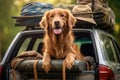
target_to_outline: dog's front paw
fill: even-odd
[[[43,59],[42,62],[42,67],[45,71],[47,74],[49,72],[51,65],[50,64],[50,60]]]
[[[68,69],[71,69],[72,68],[74,64],[74,60],[73,59],[71,60],[66,58],[64,62],[64,63]]]

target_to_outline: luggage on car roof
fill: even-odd
[[[31,2],[33,3],[29,3],[25,5],[24,5],[21,11],[21,16],[29,16],[38,15],[42,15],[47,11],[51,9],[53,9],[53,5],[51,4],[38,2]]]
[[[29,29],[34,28],[34,26],[37,26],[39,29],[39,23],[42,17],[45,12],[50,10],[53,9],[53,5],[48,3],[34,2],[30,2],[32,3],[29,3],[23,6],[23,8],[21,10],[20,16],[15,17],[11,17],[17,20],[16,21],[15,26],[27,26],[26,29],[30,28]]]
[[[113,11],[108,5],[108,0],[77,0],[77,5],[86,5],[90,6],[94,14],[94,20],[96,21],[98,28],[99,28],[111,33],[114,32],[115,19],[115,15]]]
[[[81,25],[82,26],[81,22],[85,24],[84,25],[90,24],[87,26],[91,26],[91,21],[94,25],[96,21],[97,26],[94,27],[100,29],[101,29],[107,32],[113,33],[114,31],[115,19],[115,15],[111,8],[108,5],[108,4],[107,0],[77,0],[76,4],[68,5],[59,4],[57,7],[69,9],[72,11],[76,6],[80,6],[80,7],[77,7],[81,9],[81,6],[89,6],[90,7],[92,11],[88,12],[88,10],[87,8],[85,13],[82,13],[85,11],[78,12],[81,13],[76,15],[83,18],[82,19],[83,20],[79,21],[80,19],[78,20],[77,21],[76,27],[78,24],[78,28]],[[29,3],[23,6],[23,8],[21,10],[21,16],[19,17],[14,17],[16,20],[16,26],[33,26],[31,27],[35,26],[39,26],[39,23],[42,17],[45,12],[50,10],[56,7],[51,4],[47,3],[35,2],[31,2],[33,3]],[[85,19],[86,17],[87,15],[87,18],[90,17],[88,18],[90,19]],[[83,8],[82,10],[84,10],[84,7]],[[75,15],[74,15],[75,17],[77,16]],[[91,17],[92,16],[94,17]],[[84,18],[84,21],[83,19]],[[89,23],[88,21],[89,20]]]

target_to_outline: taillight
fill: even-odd
[[[99,80],[115,80],[115,77],[113,72],[109,67],[102,65],[100,65],[99,68]]]
[[[0,80],[2,80],[2,74],[3,68],[4,67],[0,66]]]

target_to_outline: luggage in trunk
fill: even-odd
[[[66,80],[94,80],[94,71],[92,70],[88,70],[87,68],[87,64],[86,62],[80,61],[75,60],[75,64],[71,70],[66,69],[66,74],[65,72],[66,76]],[[51,63],[51,68],[49,72],[47,74],[42,68],[42,60],[39,60],[36,66],[37,74],[38,75],[38,79],[47,80],[52,80],[50,79],[55,80],[62,80],[63,78],[62,70],[63,60],[52,60]],[[16,67],[15,72],[18,79],[19,80],[34,80],[34,74],[33,69],[34,61],[36,60],[25,60],[23,61]],[[11,70],[10,71],[10,80],[15,80],[12,78],[14,78],[12,74],[13,74]]]

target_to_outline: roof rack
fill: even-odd
[[[16,21],[15,26],[18,27],[26,27],[25,31],[26,30],[30,30],[31,28],[31,30],[39,28],[40,30],[39,23],[41,21],[42,17],[42,15],[37,15],[39,16],[14,16],[11,18],[16,19]],[[80,21],[80,23],[78,20],[74,28],[88,28],[92,27],[90,25],[93,25],[91,23],[87,23],[83,21],[84,22]],[[88,26],[89,24],[89,27]],[[87,26],[88,27],[86,27],[86,26]]]
[[[35,15],[33,16],[15,16],[11,18],[16,19],[16,21],[15,26],[18,27],[25,27],[27,28],[23,30],[32,30],[41,29],[39,25],[39,23],[41,20],[43,16],[44,15]],[[110,26],[108,24],[104,23],[97,24],[97,26],[93,24],[88,22],[82,21],[77,20],[77,23],[76,23],[74,28],[82,28],[91,29],[95,28],[110,32],[110,33],[114,31],[111,29],[107,29],[109,28],[104,26]],[[96,21],[96,18],[98,18],[99,22],[101,22],[101,19],[99,20],[99,17],[103,17],[105,15],[103,13],[99,12],[97,13],[93,13],[96,15],[94,17]],[[109,30],[111,31],[108,31]]]
[[[15,16],[11,18],[16,19],[15,27],[16,25],[16,27],[23,26],[31,27],[35,26],[39,26],[39,23],[42,18],[41,14],[40,16]]]
[[[41,21],[43,15],[35,15],[35,16],[15,16],[11,18],[16,19],[16,22],[15,25],[16,27],[19,27],[19,26],[34,27],[34,26],[39,26],[39,23]],[[105,15],[100,12],[94,13],[96,15],[94,16],[95,18],[102,17]],[[80,24],[85,22],[80,22],[78,21]],[[86,24],[86,21],[85,24]],[[93,13],[92,14],[93,14]]]

